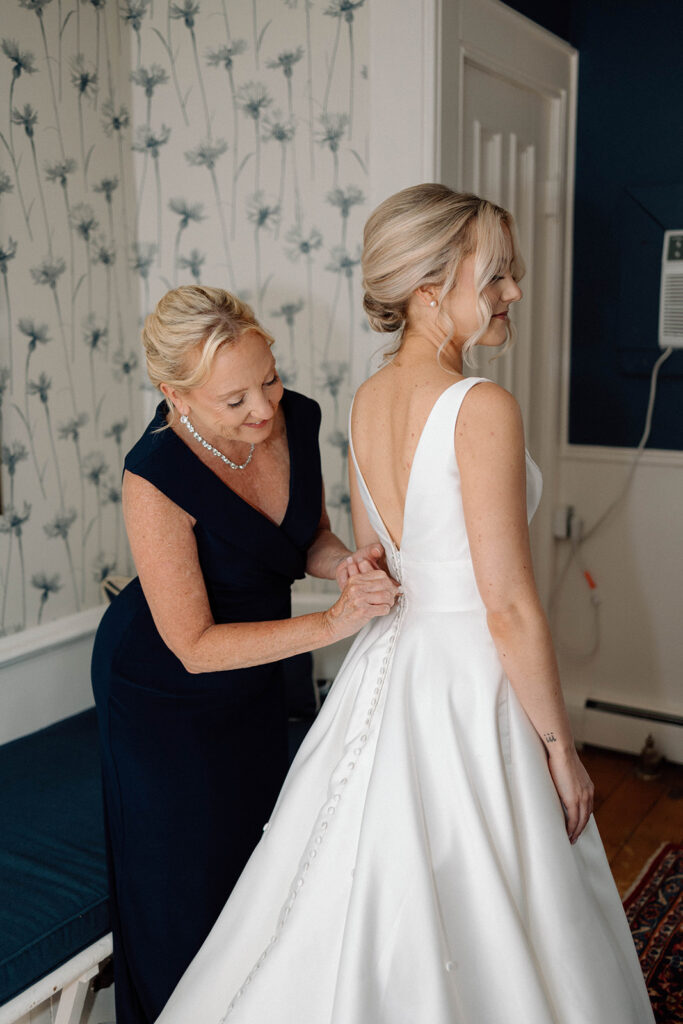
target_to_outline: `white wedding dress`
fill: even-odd
[[[363,501],[405,595],[391,613],[368,624],[358,635],[320,713],[296,757],[264,835],[217,922],[159,1018],[159,1024],[650,1024],[654,1021],[632,939],[593,818],[574,847],[567,840],[563,812],[548,770],[544,748],[502,671],[473,574],[454,452],[454,426],[463,397],[479,378],[455,382],[435,402],[415,452],[405,504],[401,551],[392,543],[356,464]],[[528,515],[533,514],[541,495],[540,470],[527,459]]]

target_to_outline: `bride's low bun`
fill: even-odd
[[[480,234],[495,237],[498,250],[504,237],[501,222],[509,223],[509,214],[471,194],[455,192],[443,184],[427,183],[405,189],[388,198],[375,209],[365,225],[362,264],[364,306],[371,328],[380,333],[398,333],[399,348],[411,297],[418,288],[429,285],[438,286],[440,301],[454,285],[458,266],[463,257],[474,251],[477,245],[477,223],[483,216],[488,228],[482,222]]]
[[[484,290],[502,266],[508,266],[515,280],[521,279],[524,269],[517,245],[513,219],[507,211],[472,194],[456,192],[441,183],[426,183],[404,189],[382,202],[368,218],[364,231],[362,259],[363,304],[370,325],[376,332],[396,334],[386,358],[399,350],[408,321],[411,298],[418,289],[432,286],[435,290],[441,327],[452,334],[454,324],[441,304],[446,295],[454,288],[461,261],[472,253],[475,257],[474,274],[480,324],[478,329],[463,342],[463,353],[467,354],[487,328],[492,313]]]
[[[392,333],[401,329],[405,318],[403,310],[389,306],[376,299],[365,291],[363,299],[363,305],[369,323],[373,331],[380,333]]]

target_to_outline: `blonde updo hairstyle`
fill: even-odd
[[[167,292],[158,303],[153,313],[147,315],[142,333],[148,376],[158,390],[163,383],[182,393],[203,385],[211,374],[214,358],[222,347],[236,342],[245,332],[252,331],[260,335],[270,346],[274,340],[257,321],[250,306],[225,290],[208,286],[188,285]],[[168,426],[172,423],[176,411],[172,402],[165,398],[170,413]]]
[[[447,332],[439,354],[452,336],[454,325],[442,306],[445,297],[457,283],[458,269],[463,258],[475,253],[474,277],[481,326],[463,344],[465,357],[487,329],[492,311],[484,290],[496,275],[510,271],[516,281],[524,275],[524,265],[519,251],[514,220],[506,210],[473,194],[456,192],[442,184],[428,183],[404,189],[382,202],[370,216],[365,226],[362,265],[365,311],[371,327],[379,333],[397,333],[394,346],[384,354],[387,358],[399,351],[406,322],[408,302],[416,289],[430,285],[439,287],[437,311]],[[514,340],[514,327],[509,322],[506,344]]]

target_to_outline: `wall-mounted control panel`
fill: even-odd
[[[662,265],[660,289],[659,325],[659,345],[663,348],[674,347],[683,349],[683,230],[665,230],[662,254]]]

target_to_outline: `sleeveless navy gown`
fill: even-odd
[[[102,750],[106,826],[110,871],[117,1024],[152,1024],[209,932],[261,834],[287,771],[287,724],[282,663],[192,675],[160,639],[137,577],[119,594],[103,617],[94,644],[92,675]],[[228,488],[171,429],[155,433],[164,423],[165,403],[125,460],[125,469],[146,479],[196,519],[195,534],[201,566],[216,623],[280,620],[291,615],[290,590],[293,581],[305,575],[306,554],[318,527],[323,499],[318,438],[320,411],[316,402],[289,390],[282,399],[290,456],[290,500],[283,522],[278,527]]]

